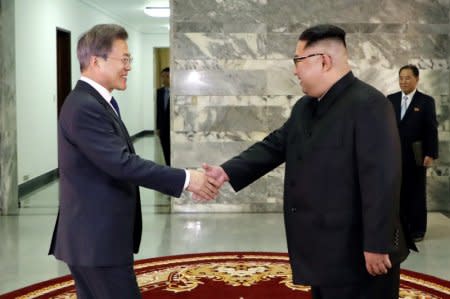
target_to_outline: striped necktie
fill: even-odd
[[[112,97],[110,102],[113,107],[117,113],[119,117],[120,118],[121,118],[120,114],[120,110],[117,102],[114,98],[115,97]]]

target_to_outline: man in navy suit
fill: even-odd
[[[400,205],[401,215],[408,229],[410,236],[417,242],[422,241],[426,232],[427,220],[426,195],[426,168],[431,166],[434,160],[438,158],[438,143],[437,124],[434,99],[430,96],[423,93],[417,90],[417,85],[419,81],[419,69],[414,65],[405,65],[399,69],[399,83],[401,91],[388,96],[394,107],[401,141],[402,155],[402,170],[401,201]]]
[[[170,166],[170,68],[166,67],[161,72],[161,81],[164,87],[157,89],[157,116],[156,114],[157,122],[156,121],[157,134],[160,139],[163,152],[166,164]]]
[[[399,216],[399,199],[401,168],[400,163],[400,143],[392,106],[383,94],[354,76],[349,66],[345,38],[345,31],[333,25],[317,25],[306,30],[300,35],[294,57],[294,71],[305,94],[293,107],[290,117],[281,127],[233,158],[218,166],[203,165],[206,171],[220,182],[229,181],[234,190],[239,191],[281,164],[285,162],[284,199],[284,215],[288,250],[294,283],[311,285],[313,299],[397,299],[399,295],[400,263],[407,257],[408,251]]]
[[[113,298],[141,298],[133,268],[133,253],[138,253],[142,229],[141,206],[138,186],[144,186],[172,196],[178,197],[186,189],[197,194],[204,199],[213,199],[217,192],[213,179],[208,179],[202,172],[166,167],[141,158],[135,153],[132,142],[125,126],[121,119],[118,105],[111,93],[115,90],[125,90],[132,60],[126,40],[129,36],[123,27],[111,24],[96,25],[80,37],[77,47],[77,53],[80,64],[81,77],[63,105],[58,123],[58,151],[60,183],[59,196],[59,209],[49,253],[67,264],[74,278],[78,298],[108,299]]]

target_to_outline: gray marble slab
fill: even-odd
[[[179,71],[172,75],[173,85],[172,89],[174,94],[179,95],[263,95],[267,94],[266,89],[266,72],[258,70],[238,71],[227,70],[225,71]]]
[[[277,1],[263,0],[242,1],[236,0],[172,0],[173,14],[172,21],[172,64],[173,90],[172,137],[174,163],[186,167],[196,167],[207,158],[213,163],[221,163],[280,126],[289,116],[293,104],[303,95],[294,72],[292,61],[299,34],[309,26],[320,23],[332,23],[346,29],[350,63],[355,75],[387,94],[398,91],[398,70],[402,65],[413,63],[418,65],[421,73],[419,89],[433,96],[436,100],[436,109],[439,123],[440,157],[429,173],[440,173],[436,179],[431,178],[428,187],[429,207],[446,210],[450,195],[448,184],[448,168],[450,164],[450,129],[449,22],[450,0],[412,1],[392,0],[375,1],[371,0],[281,0]],[[191,199],[186,198],[173,204],[174,211],[241,211],[282,209],[282,172],[278,170],[261,179],[267,189],[250,185],[248,192],[235,194],[227,188],[223,196],[227,201],[209,205],[197,205]],[[251,195],[257,191],[262,192],[259,196],[270,200],[261,204],[259,197]],[[250,197],[254,203],[250,203],[243,197]]]
[[[206,33],[191,32],[187,33],[176,33],[175,37],[179,42],[173,46],[174,56],[178,59],[205,59],[209,58],[230,59],[251,59],[264,58],[266,50],[266,34],[244,33]]]
[[[427,23],[436,24],[449,22],[448,12],[449,10],[449,5],[444,1],[430,1],[414,0],[410,1],[388,0],[379,1],[364,0],[359,1],[361,9],[361,14],[367,16],[367,20],[372,23],[379,23],[392,22],[403,23],[407,22],[418,23]]]
[[[13,214],[17,212],[18,206],[17,157],[16,99],[15,78],[14,15],[14,1],[0,0],[0,154],[0,214]]]

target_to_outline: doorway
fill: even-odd
[[[171,146],[170,134],[171,130],[171,116],[172,114],[170,108],[170,73],[169,69],[170,63],[170,48],[154,48],[154,85],[156,90],[154,92],[155,96],[154,107],[155,130],[157,143],[159,148],[156,153],[161,152],[162,154],[160,161],[170,166]]]
[[[154,48],[154,80],[154,86],[156,86],[156,88],[160,88],[162,86],[161,83],[160,73],[164,68],[169,67],[170,67],[170,48]]]
[[[154,116],[155,140],[154,145],[155,161],[160,164],[168,164],[165,153],[164,152],[162,143],[164,142],[166,146],[166,154],[169,153],[169,165],[170,163],[170,120],[171,116],[170,107],[170,97],[169,100],[169,112],[163,111],[161,104],[164,99],[165,92],[163,93],[161,89],[163,87],[161,75],[161,71],[170,65],[170,48],[154,48],[153,55],[154,67],[153,71],[154,85],[155,88],[154,93]],[[156,191],[154,203],[158,211],[165,211],[170,212],[171,206],[170,201],[168,196]],[[162,129],[166,138],[161,138],[159,130],[161,125]],[[169,143],[168,151],[167,148],[167,143]]]
[[[63,29],[58,28],[56,29],[57,57],[57,117],[59,118],[60,111],[65,99],[71,90],[71,32]]]

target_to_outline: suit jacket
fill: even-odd
[[[61,110],[58,127],[59,194],[59,212],[49,252],[70,265],[95,267],[102,266],[129,265],[133,263],[133,253],[138,252],[141,236],[142,226],[140,201],[138,185],[177,197],[181,195],[186,177],[184,170],[166,167],[141,158],[136,154],[125,126],[110,106],[95,89],[85,82],[79,80],[75,88],[68,96]]]
[[[283,126],[270,134],[262,141],[255,144],[239,155],[221,165],[230,178],[230,183],[237,192],[285,161],[284,202],[285,228],[294,283],[326,286],[343,285],[357,282],[367,275],[363,251],[389,253],[393,262],[398,263],[406,258],[408,253],[399,219],[399,197],[401,172],[400,161],[400,145],[392,107],[385,97],[375,89],[356,78],[349,72],[330,89],[318,104],[317,108],[312,108],[318,101],[308,96],[301,98],[294,106],[290,116]]]
[[[429,156],[435,159],[438,158],[438,141],[437,124],[435,108],[435,102],[433,98],[417,90],[413,97],[409,106],[408,107],[402,120],[400,120],[401,101],[402,93],[398,92],[387,96],[392,103],[394,108],[402,146],[402,150],[403,162],[405,167],[414,167],[416,164],[414,158],[413,148],[412,144],[418,141],[422,141],[422,150],[423,156]]]
[[[160,134],[162,135],[169,134],[170,132],[170,102],[165,108],[164,102],[166,90],[165,87],[160,87],[162,88],[157,89],[157,122],[156,126],[159,131],[160,129]]]

